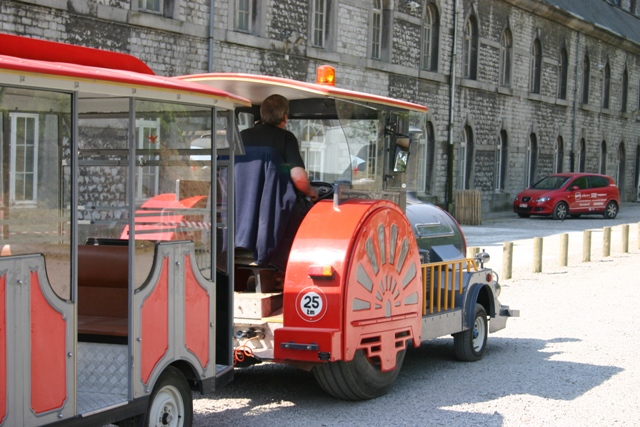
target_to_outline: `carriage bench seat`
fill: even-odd
[[[92,336],[127,337],[128,313],[128,246],[98,245],[79,245],[78,250],[78,334]]]

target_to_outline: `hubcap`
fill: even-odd
[[[177,388],[170,385],[168,385],[159,390],[153,401],[150,413],[150,426],[158,426],[183,427],[183,419],[184,403],[180,394]]]
[[[474,327],[472,335],[473,339],[473,348],[475,352],[480,352],[482,349],[484,344],[485,328],[485,324],[480,317],[475,319]]]

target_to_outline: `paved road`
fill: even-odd
[[[631,224],[630,253],[622,253],[614,241],[610,258],[594,254],[593,262],[581,263],[581,246],[570,252],[569,267],[559,267],[553,259],[546,263],[542,273],[532,274],[526,261],[514,266],[514,279],[503,281],[502,302],[521,310],[521,317],[509,320],[507,329],[491,335],[485,357],[474,364],[454,361],[452,339],[448,337],[430,341],[408,352],[397,382],[388,395],[367,402],[343,402],[329,397],[318,387],[310,374],[288,366],[267,364],[237,371],[236,379],[221,391],[195,399],[195,426],[375,426],[581,426],[640,425],[640,408],[637,401],[637,386],[640,382],[639,341],[640,318],[637,314],[637,280],[633,278],[640,256],[637,237],[640,205],[625,205],[617,220],[584,219],[555,222],[546,219],[488,218],[481,227],[465,227],[471,245],[502,245],[503,240],[515,240],[514,258],[526,258],[527,241],[536,236],[545,237],[545,246],[556,237],[552,234],[570,231],[581,234],[583,229],[598,229],[606,225]]]

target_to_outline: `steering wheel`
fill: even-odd
[[[332,198],[334,193],[333,189],[333,185],[325,182],[317,181],[312,181],[310,185],[318,190],[318,201]]]

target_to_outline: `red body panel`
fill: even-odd
[[[141,309],[141,378],[144,384],[148,384],[149,378],[155,366],[162,357],[167,353],[169,345],[169,321],[168,262],[168,258],[164,258],[161,273],[154,289],[144,302]]]
[[[185,272],[185,330],[184,332],[186,348],[194,354],[198,359],[203,367],[207,366],[209,359],[209,316],[210,298],[205,289],[200,286],[197,281],[192,269],[191,256],[184,256]]]
[[[275,359],[318,362],[320,352],[331,357],[327,360],[351,360],[356,350],[366,350],[369,356],[380,357],[383,371],[395,368],[396,353],[405,346],[395,344],[397,332],[402,345],[411,338],[418,346],[421,325],[420,306],[422,295],[420,263],[418,251],[409,223],[400,208],[388,201],[350,200],[335,208],[331,202],[318,202],[305,218],[296,236],[289,259],[284,286],[284,325],[275,331]],[[332,265],[334,272],[333,278],[311,279],[307,274],[308,266],[313,265]],[[317,352],[283,348],[281,344],[290,342],[304,344],[319,344]],[[364,273],[372,284],[362,284]]]
[[[30,272],[31,295],[31,408],[35,414],[39,414],[60,408],[64,405],[66,398],[66,336],[65,329],[66,323],[62,314],[53,309],[42,292],[37,271]]]

